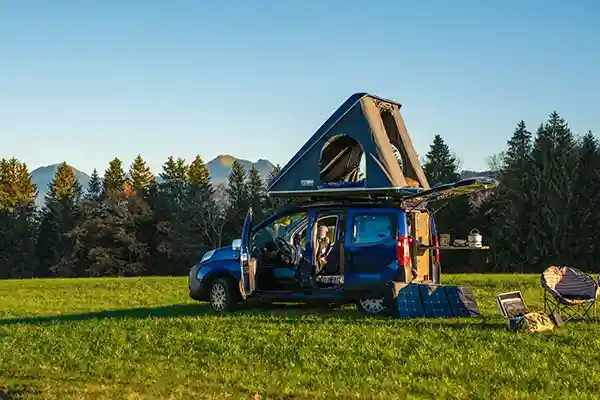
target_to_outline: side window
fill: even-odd
[[[335,242],[337,235],[338,224],[339,216],[335,215],[328,215],[330,216],[322,217],[318,218],[318,226],[325,226],[328,228],[327,235],[329,238],[331,243]],[[306,249],[306,235],[307,229],[305,225],[296,235],[297,241],[302,249]]]
[[[300,219],[307,217],[307,213],[300,213],[292,215],[283,216],[268,224],[259,230],[252,236],[252,244],[258,247],[273,246],[276,238],[285,236],[289,228]]]
[[[335,242],[337,230],[338,216],[336,215],[332,215],[318,219],[318,226],[323,226],[327,227],[327,236],[331,243]]]
[[[373,213],[364,212],[366,213],[355,214],[352,219],[352,234],[351,241],[355,244],[373,244],[396,239],[396,220],[397,216],[393,213]]]
[[[277,237],[284,237],[289,234],[288,230],[292,227],[301,219],[307,219],[307,212],[302,212],[304,213],[299,213],[287,216],[282,217],[276,220],[273,225],[274,230]]]
[[[303,249],[307,248],[306,247],[306,235],[307,229],[305,228],[304,227],[298,235],[297,234],[298,241],[298,245]]]

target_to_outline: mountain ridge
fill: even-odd
[[[269,160],[263,159],[259,159],[255,162],[239,158],[226,154],[222,154],[209,161],[206,165],[209,170],[211,182],[215,185],[223,184],[227,184],[227,179],[234,161],[236,160],[240,162],[247,173],[255,166],[264,182],[275,167]],[[31,171],[32,183],[37,187],[38,193],[35,204],[39,207],[43,206],[48,189],[52,181],[60,163],[57,163],[38,167]],[[75,167],[68,164],[73,170],[78,181],[85,191],[91,178],[89,174],[80,170]],[[156,178],[160,182],[159,174],[155,174]]]

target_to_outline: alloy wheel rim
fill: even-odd
[[[384,308],[383,303],[383,299],[361,299],[360,303],[363,309],[369,313],[376,314],[382,312]]]
[[[223,285],[219,284],[212,285],[211,294],[211,303],[213,307],[218,311],[222,311],[225,307],[226,301],[226,291]]]

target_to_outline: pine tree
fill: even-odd
[[[178,228],[185,232],[185,242],[180,245],[184,250],[183,254],[186,258],[186,265],[195,260],[206,251],[222,245],[225,214],[222,206],[214,196],[214,190],[210,182],[209,170],[200,156],[196,156],[190,165],[188,170],[189,188],[183,213],[183,224]]]
[[[181,207],[185,196],[185,191],[188,184],[188,166],[183,158],[174,159],[171,155],[163,165],[163,170],[159,175],[162,182],[160,184],[160,190],[164,196],[167,196],[172,204],[177,207]]]
[[[163,164],[159,179],[157,190],[152,192],[149,198],[150,205],[153,212],[153,222],[150,226],[152,232],[148,232],[147,237],[151,238],[153,253],[152,273],[163,274],[179,273],[188,261],[186,246],[187,241],[186,232],[187,217],[185,212],[189,196],[190,184],[188,176],[189,167],[183,158],[175,158],[171,156]]]
[[[248,187],[246,183],[246,173],[242,164],[238,160],[234,160],[231,171],[228,177],[228,185],[227,192],[229,205],[231,209],[244,214],[248,211],[249,201]]]
[[[121,193],[124,189],[124,184],[126,183],[126,179],[122,161],[118,158],[114,158],[114,159],[110,161],[108,169],[105,172],[103,182],[103,195],[106,196],[112,194],[116,194]]]
[[[155,176],[147,165],[144,159],[139,154],[134,160],[130,167],[129,172],[131,187],[135,192],[142,194],[148,192],[156,182]]]
[[[248,188],[246,182],[246,174],[243,166],[238,160],[234,160],[231,171],[228,177],[228,186],[226,190],[227,196],[227,225],[226,232],[229,238],[233,238],[238,237],[246,214],[250,206]]]
[[[37,228],[35,200],[37,193],[35,186],[31,183],[31,176],[26,164],[14,158],[9,159],[0,159],[0,278],[12,278],[33,277],[37,261],[35,254],[35,241]]]
[[[504,154],[500,176],[500,184],[494,194],[491,224],[490,240],[498,269],[504,272],[522,272],[528,267],[530,254],[528,244],[533,233],[530,222],[533,205],[531,192],[532,172],[531,160],[532,142],[532,134],[528,131],[524,121],[520,121],[517,126],[512,136],[507,143],[507,149]]]
[[[207,187],[210,183],[210,173],[208,168],[204,162],[201,156],[197,155],[193,161],[190,164],[187,170],[189,184],[199,187]]]
[[[576,178],[574,179],[575,203],[575,208],[578,212],[573,216],[573,224],[577,229],[577,235],[574,235],[574,249],[576,265],[580,269],[592,272],[597,268],[597,261],[600,257],[600,246],[596,239],[600,230],[600,216],[597,211],[600,207],[600,144],[590,130],[582,138],[579,145],[579,155]]]
[[[88,183],[88,187],[86,192],[84,198],[89,200],[98,201],[101,199],[103,187],[102,182],[98,173],[97,169],[94,169]]]
[[[264,184],[257,168],[253,165],[248,175],[247,187],[249,199],[248,200],[253,212],[253,217],[258,221],[262,220],[264,216],[265,196],[266,198],[265,188]]]
[[[539,272],[550,265],[559,265],[570,264],[573,260],[573,223],[574,215],[578,212],[575,207],[573,179],[577,172],[577,155],[575,139],[567,124],[557,112],[553,112],[546,123],[538,129],[532,152],[532,164],[534,170],[532,174],[533,202],[537,207],[531,212],[531,226],[538,233],[532,236],[531,250],[535,249],[533,256],[537,256],[537,261],[533,263]]]
[[[63,162],[58,167],[54,177],[49,186],[49,190],[45,197],[45,204],[41,214],[41,221],[38,242],[38,254],[40,261],[40,268],[39,275],[44,276],[50,276],[53,269],[60,263],[62,259],[71,257],[73,249],[73,244],[68,234],[75,226],[78,220],[79,212],[79,205],[82,193],[82,189],[75,175],[73,168]]]
[[[23,205],[27,205],[35,201],[36,193],[36,189],[31,181],[31,176],[25,163],[22,163],[15,158],[9,159],[0,159],[0,210],[12,211]]]
[[[440,135],[435,135],[433,142],[430,146],[430,151],[426,154],[424,168],[426,176],[431,186],[455,182],[460,180],[459,165],[459,161],[451,152],[448,146]],[[435,215],[437,228],[440,233],[448,233],[455,238],[466,238],[470,229],[468,217],[470,216],[471,209],[468,196],[452,199],[445,205],[441,204],[437,204],[432,207],[442,207]]]
[[[267,185],[268,187],[271,183],[277,176],[281,171],[281,167],[278,163],[271,171],[269,174],[267,181]]]
[[[284,199],[272,197],[265,193],[266,198],[265,199],[265,208],[269,213],[277,210],[285,204],[294,204],[297,200],[292,197],[287,197]],[[266,186],[267,188],[281,171],[281,167],[278,163],[271,171],[267,179]]]
[[[432,186],[454,182],[460,179],[460,174],[458,171],[459,164],[457,159],[451,152],[448,146],[440,135],[435,135],[429,151],[426,155],[426,160],[423,167],[430,185]]]

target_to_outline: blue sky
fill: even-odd
[[[326,119],[352,92],[367,91],[399,101],[406,123],[418,152],[424,156],[435,133],[441,134],[468,170],[485,168],[485,157],[502,150],[520,118],[533,130],[556,108],[576,133],[600,132],[600,3],[592,0],[571,2],[547,0],[512,1],[380,1],[372,3],[352,0],[254,1],[81,1],[5,0],[0,2],[0,157],[16,156],[32,168],[65,160],[88,174],[94,168],[104,171],[110,159],[118,155],[127,165],[140,152],[156,172],[169,154],[190,159],[199,154],[207,161],[222,153],[255,161],[261,157],[283,165]]]

